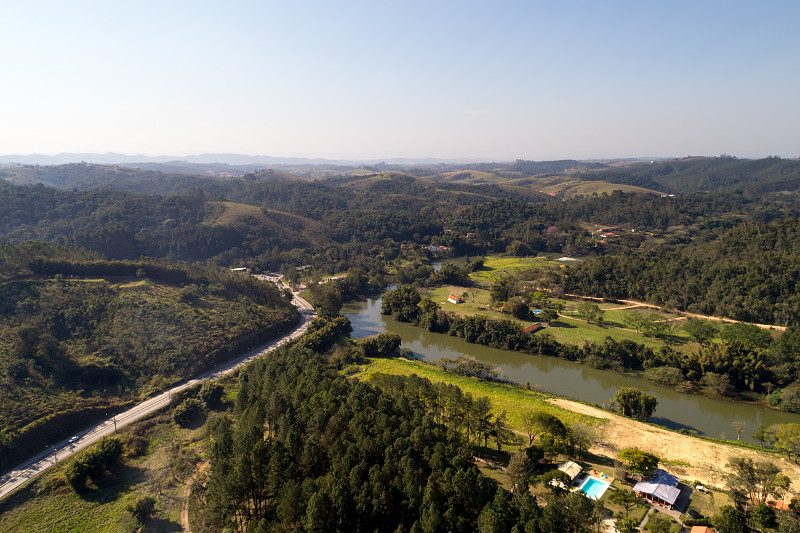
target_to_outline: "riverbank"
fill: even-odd
[[[619,387],[634,387],[657,397],[659,401],[655,415],[651,421],[671,429],[681,429],[710,437],[723,439],[737,435],[732,422],[745,422],[746,428],[741,437],[743,441],[754,443],[753,432],[760,425],[767,427],[774,424],[800,423],[800,415],[756,405],[696,394],[683,393],[640,377],[593,368],[592,366],[556,357],[549,357],[467,343],[464,339],[441,333],[434,333],[408,323],[399,322],[381,313],[382,297],[375,297],[365,301],[346,304],[341,311],[350,319],[353,329],[352,338],[360,338],[384,332],[392,332],[401,336],[404,347],[411,350],[418,358],[434,363],[443,357],[454,359],[463,354],[469,354],[484,362],[498,365],[509,380],[522,384],[528,383],[535,389],[587,403],[600,405],[612,398]]]
[[[792,480],[800,480],[800,466],[773,452],[706,440],[631,419],[585,404],[552,395],[539,393],[508,384],[483,381],[446,372],[425,362],[396,359],[374,359],[366,366],[358,378],[368,380],[371,375],[378,372],[399,375],[417,374],[432,381],[453,384],[474,395],[490,397],[495,415],[506,410],[509,424],[517,432],[525,432],[522,418],[527,411],[543,410],[560,418],[567,426],[579,421],[593,425],[598,433],[589,451],[598,456],[615,458],[615,451],[636,446],[660,457],[664,467],[685,481],[697,481],[706,486],[727,488],[725,476],[729,471],[726,466],[731,458],[740,457],[773,462]],[[792,490],[800,491],[800,482],[794,481]]]

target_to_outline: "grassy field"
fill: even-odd
[[[497,414],[506,411],[509,425],[519,431],[524,431],[523,417],[527,412],[540,411],[546,412],[561,419],[564,424],[568,426],[576,422],[581,422],[595,426],[602,422],[597,418],[583,415],[559,408],[547,402],[548,395],[535,392],[511,385],[480,380],[447,372],[431,365],[416,361],[377,358],[371,360],[358,378],[369,380],[373,373],[383,373],[395,375],[410,375],[415,374],[435,382],[444,382],[458,386],[462,391],[471,393],[474,397],[487,396],[491,400],[493,413]]]
[[[579,302],[568,300],[550,300],[564,305],[563,317],[553,327],[547,327],[545,331],[560,343],[583,345],[585,341],[602,342],[609,336],[619,341],[628,340],[643,344],[653,349],[668,345],[690,351],[695,351],[698,345],[684,331],[677,329],[674,334],[666,338],[647,336],[630,328],[625,324],[626,316],[636,311],[646,315],[657,311],[644,308],[616,310],[625,305],[610,303],[599,303],[599,307],[604,310],[604,319],[602,324],[588,323],[582,318],[578,318],[574,311]],[[421,291],[444,309],[462,316],[473,315],[481,315],[497,319],[510,319],[527,326],[533,324],[537,320],[523,321],[491,308],[488,290],[451,286],[443,286]],[[464,297],[466,303],[456,304],[447,302],[448,294]],[[665,320],[675,319],[678,315],[657,312]]]
[[[198,458],[198,445],[204,434],[203,429],[179,429],[172,424],[168,414],[162,413],[121,430],[120,436],[146,435],[149,443],[146,452],[141,457],[126,457],[94,487],[78,496],[66,482],[63,472],[68,461],[50,470],[5,500],[0,505],[0,531],[11,533],[47,532],[60,533],[107,532],[111,533],[135,531],[138,526],[126,507],[142,497],[151,496],[158,499],[153,517],[145,525],[145,530],[151,532],[181,532],[180,515],[183,493],[182,480],[190,475]]]
[[[525,258],[505,256],[487,256],[484,260],[484,267],[480,270],[473,272],[470,276],[478,286],[488,289],[494,279],[505,274],[509,274],[514,275],[522,271],[530,269],[536,269],[551,270],[559,268],[562,263],[555,260],[544,257],[525,257]]]
[[[709,490],[709,492],[702,492],[695,490],[693,493],[689,508],[699,512],[704,516],[710,516],[715,513],[717,509],[724,505],[732,505],[733,501],[730,495],[726,492],[715,490]]]

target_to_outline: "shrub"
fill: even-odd
[[[173,413],[173,419],[177,425],[184,427],[188,425],[193,421],[205,414],[205,408],[202,402],[195,398],[187,398],[179,405],[175,409]]]

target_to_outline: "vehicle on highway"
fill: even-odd
[[[68,441],[69,444],[73,444],[75,442],[79,440],[80,436],[76,435],[74,436],[72,436]]]

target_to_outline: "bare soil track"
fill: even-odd
[[[767,460],[774,463],[793,481],[791,490],[795,492],[800,491],[800,466],[783,457],[756,450],[709,441],[646,424],[590,406],[562,398],[554,398],[549,400],[553,404],[568,410],[608,420],[599,427],[598,441],[609,445],[608,447],[594,444],[590,450],[593,454],[613,457],[613,451],[634,447],[654,454],[663,460],[663,468],[685,480],[696,480],[707,486],[714,487],[727,487],[725,476],[729,471],[726,465],[730,459],[736,457],[751,458],[755,461]]]

